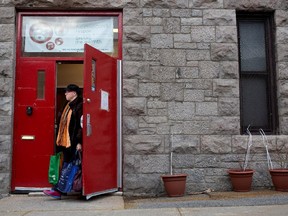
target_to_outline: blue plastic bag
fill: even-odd
[[[63,193],[67,193],[71,191],[72,189],[73,183],[75,176],[78,171],[80,167],[75,161],[68,163],[64,162],[61,172],[59,180],[56,186],[56,189]]]

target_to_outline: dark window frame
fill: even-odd
[[[278,134],[278,124],[277,97],[276,79],[275,58],[275,53],[274,49],[275,43],[275,35],[274,13],[272,12],[265,13],[237,11],[236,15],[237,15],[238,44],[239,67],[240,101],[240,114],[241,134],[245,133],[248,125],[244,125],[243,120],[243,98],[241,93],[243,90],[241,87],[241,78],[251,76],[261,77],[266,76],[268,80],[267,85],[268,83],[267,89],[268,88],[266,96],[267,96],[267,104],[268,114],[267,116],[269,124],[266,128],[255,126],[250,126],[250,131],[255,134],[259,134],[259,129],[262,128],[266,134]],[[240,42],[239,25],[239,21],[255,21],[259,20],[264,21],[265,25],[265,37],[266,59],[266,72],[263,74],[256,72],[251,71],[249,72],[242,72],[241,67]]]

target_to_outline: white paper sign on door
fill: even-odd
[[[105,91],[101,90],[100,89],[101,93],[101,110],[104,110],[109,111],[109,93]]]

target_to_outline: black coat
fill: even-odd
[[[82,144],[83,146],[82,137],[82,128],[80,122],[81,124],[81,117],[83,114],[83,100],[81,97],[77,97],[76,99],[72,101],[69,105],[72,111],[72,113],[70,122],[69,127],[69,132],[71,144],[72,145],[68,148],[63,147],[58,145],[56,151],[59,152],[63,152],[65,162],[70,162],[73,158],[75,156],[77,143],[78,144]]]

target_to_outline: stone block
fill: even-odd
[[[219,8],[223,8],[223,0],[211,0],[213,1],[209,0],[190,0],[189,3],[189,8],[215,8],[213,9]]]
[[[123,101],[123,115],[142,115],[146,113],[146,98],[142,98],[141,97],[137,98],[124,98]]]
[[[166,8],[168,9],[164,8],[165,9],[161,8],[153,8],[153,16],[158,17],[170,17],[170,9]]]
[[[178,128],[172,128],[175,129],[173,130],[178,129],[179,132],[186,134],[197,135],[212,134],[213,132],[210,128],[211,121],[209,119],[205,120],[207,119],[200,120],[202,119],[198,120],[184,121],[182,125],[180,125],[181,127],[178,126]]]
[[[11,116],[13,108],[12,105],[12,97],[0,97],[0,116]]]
[[[123,79],[123,96],[138,96],[138,79]]]
[[[163,26],[163,18],[159,17],[144,17],[143,20],[143,24],[147,26]]]
[[[280,97],[278,100],[278,105],[279,103],[278,107],[278,111],[280,116],[288,116],[288,98],[286,98]]]
[[[191,18],[181,18],[181,25],[183,26],[188,25],[186,26],[191,26],[202,25],[203,23],[203,19],[200,17],[193,17]]]
[[[167,123],[168,121],[166,116],[144,116],[140,118],[145,121],[148,124],[156,124],[163,123]]]
[[[123,77],[126,78],[138,79],[140,80],[145,79],[149,79],[150,77],[150,73],[149,66],[148,64],[144,62],[132,61],[123,61]]]
[[[1,153],[0,156],[0,173],[2,173],[9,172],[11,169],[11,163],[10,165],[11,158],[11,154],[5,154]]]
[[[183,101],[183,84],[181,83],[165,83],[161,84],[161,89],[160,87],[161,94],[160,96],[161,100],[166,101],[170,101],[174,100],[179,101]]]
[[[11,177],[10,173],[4,172],[2,173],[0,173],[0,194],[8,194],[10,191],[10,185]]]
[[[209,9],[203,11],[203,23],[204,25],[221,26],[236,26],[236,13],[234,9],[233,10],[223,9]]]
[[[124,8],[123,13],[123,26],[139,26],[143,25],[142,10],[143,9],[137,8]]]
[[[123,28],[124,35],[123,42],[128,42],[130,41],[142,43],[145,42],[150,42],[150,36],[151,38],[150,31],[151,27],[149,26],[127,26]]]
[[[200,168],[217,168],[221,167],[222,162],[220,157],[218,155],[214,154],[212,156],[212,154],[210,155],[195,155],[195,167]]]
[[[213,96],[226,97],[239,97],[239,82],[238,80],[230,79],[217,79],[213,80]]]
[[[12,138],[11,140],[11,135],[0,135],[0,152],[3,154],[11,154],[12,142],[11,144]]]
[[[196,43],[203,42],[216,42],[215,35],[215,27],[213,26],[192,26],[191,29],[191,34],[192,42],[198,42]]]
[[[279,97],[287,98],[288,96],[288,82],[287,84],[286,80],[280,80],[278,83],[279,88],[278,86],[279,92]]]
[[[195,114],[197,115],[204,116],[214,116],[218,115],[218,106],[217,102],[196,102],[196,110]]]
[[[190,61],[200,61],[211,60],[210,57],[210,51],[208,50],[187,50],[187,60]]]
[[[6,60],[2,61],[1,60],[0,69],[0,78],[12,78],[13,76],[13,62],[9,61],[4,61]]]
[[[232,98],[221,97],[218,101],[218,111],[220,116],[239,116],[240,114],[240,103],[239,98]]]
[[[226,0],[228,1],[224,1],[224,8],[234,8],[239,10],[254,11],[269,11],[277,9],[283,9],[287,8],[287,1],[285,0],[276,0],[278,1],[270,0],[252,0],[254,1],[246,0]]]
[[[288,15],[288,11],[286,10],[276,10],[275,13],[275,20],[276,26],[280,27],[281,26],[288,26],[288,18],[287,20]]]
[[[174,153],[181,154],[188,154],[199,153],[200,151],[200,139],[198,136],[192,135],[171,135],[171,142],[172,148]]]
[[[190,17],[191,15],[191,9],[171,9],[171,16],[174,17],[182,17],[180,18],[186,17]]]
[[[13,60],[14,58],[14,45],[13,47],[14,42],[1,42],[0,45],[0,60]]]
[[[186,0],[168,1],[158,0],[141,0],[140,3],[140,7],[142,7],[147,8],[145,7],[151,8],[149,7],[156,8],[187,8],[188,6],[188,1]]]
[[[151,99],[149,99],[147,103],[147,108],[162,109],[166,109],[167,107],[167,103],[162,101]]]
[[[279,76],[280,81],[282,79],[286,79],[284,80],[288,79],[288,62],[280,62],[276,63],[277,65],[277,69]]]
[[[149,97],[153,97],[160,96],[160,84],[158,83],[139,83],[139,96]]]
[[[191,34],[175,34],[173,35],[174,37],[174,43],[177,42],[190,43],[191,41]]]
[[[173,159],[173,167],[174,173],[178,173],[177,172],[176,170],[181,169],[191,169],[195,167],[195,154],[182,154],[174,153],[173,156],[172,161]]]
[[[177,69],[178,68],[173,67],[169,67],[155,66],[151,66],[151,68],[152,80],[156,82],[156,81],[163,82],[174,82],[175,80],[175,76]]]
[[[164,32],[164,27],[162,26],[151,26],[151,34],[163,34]]]
[[[221,62],[220,63],[220,78],[225,79],[239,79],[239,68],[238,61],[223,61]]]
[[[168,118],[171,120],[191,120],[195,114],[195,103],[193,102],[168,102]]]
[[[137,116],[133,117],[135,116],[123,116],[123,134],[127,135],[130,134],[137,134],[138,128],[138,118]]]
[[[151,48],[173,48],[173,35],[171,34],[155,34],[151,35]]]
[[[202,136],[201,139],[201,153],[204,154],[227,154],[231,153],[231,136],[229,135],[225,136],[219,135],[210,135],[208,136]]]
[[[180,33],[181,31],[181,22],[180,18],[164,18],[163,22],[164,32],[170,34],[176,33]]]
[[[237,27],[235,26],[216,26],[216,42],[219,43],[237,43]]]
[[[132,60],[137,61],[141,61],[139,60],[143,59],[143,50],[139,45],[135,44],[129,44],[127,45],[123,45],[123,52],[124,60],[131,61],[129,60],[134,61]]]
[[[277,44],[277,50],[276,63],[277,61],[281,62],[282,61],[287,62],[288,60],[288,44]]]
[[[184,50],[176,50],[168,49],[170,50],[165,50],[165,52],[161,52],[160,57],[160,61],[161,65],[166,66],[185,66],[186,64],[186,51]]]
[[[238,49],[237,44],[233,43],[212,43],[211,46],[211,60],[216,61],[237,61],[238,59]]]
[[[123,185],[125,185],[126,186],[122,189],[126,197],[133,196],[154,196],[158,195],[162,193],[163,195],[164,191],[163,184],[161,180],[160,176],[158,173],[150,174],[140,174],[131,173],[127,174],[123,174]],[[141,179],[141,181],[138,180]]]
[[[276,32],[277,37],[276,42],[277,43],[283,44],[287,44],[288,42],[288,28],[286,27],[277,27]]]
[[[146,174],[160,173],[158,174],[165,173],[166,173],[169,168],[169,166],[168,155],[157,155],[153,154],[155,155],[141,155],[140,158],[139,172]]]
[[[170,133],[170,124],[168,123],[161,123],[157,125],[157,134],[162,135],[169,135]]]
[[[191,89],[195,89],[206,90],[212,89],[213,85],[213,81],[209,79],[193,79],[195,80],[191,80],[189,83],[185,83],[185,88]]]
[[[185,79],[192,79],[199,78],[199,68],[197,67],[193,67],[194,66],[190,67],[179,67],[176,72],[176,76],[177,80],[184,79],[183,82],[185,82]],[[191,80],[187,81],[190,82],[190,81]]]
[[[0,7],[0,15],[1,13],[0,19],[0,23],[3,24],[11,24],[15,25],[15,7]]]
[[[211,120],[211,124],[210,129],[213,134],[222,135],[232,135],[239,134],[240,128],[240,116],[236,117],[232,116],[234,117],[212,117]]]
[[[185,103],[187,101],[192,101],[197,102],[204,101],[204,90],[197,90],[189,89],[185,89],[184,92],[184,99]]]
[[[202,78],[219,78],[220,70],[220,64],[219,62],[207,61],[200,61],[199,64],[199,77]]]
[[[12,130],[12,127],[11,126],[13,125],[11,121],[11,116],[1,116],[0,114],[0,135],[10,135]]]
[[[150,65],[153,66],[153,65],[157,65],[157,66],[161,64],[159,63],[161,50],[157,49],[146,48],[144,49],[143,50],[143,61],[150,61]]]
[[[13,24],[0,24],[0,42],[9,42],[14,41],[15,25]]]
[[[125,154],[145,154],[162,153],[164,150],[164,144],[163,137],[158,135],[124,135],[123,138],[123,142],[125,143],[124,150]]]

